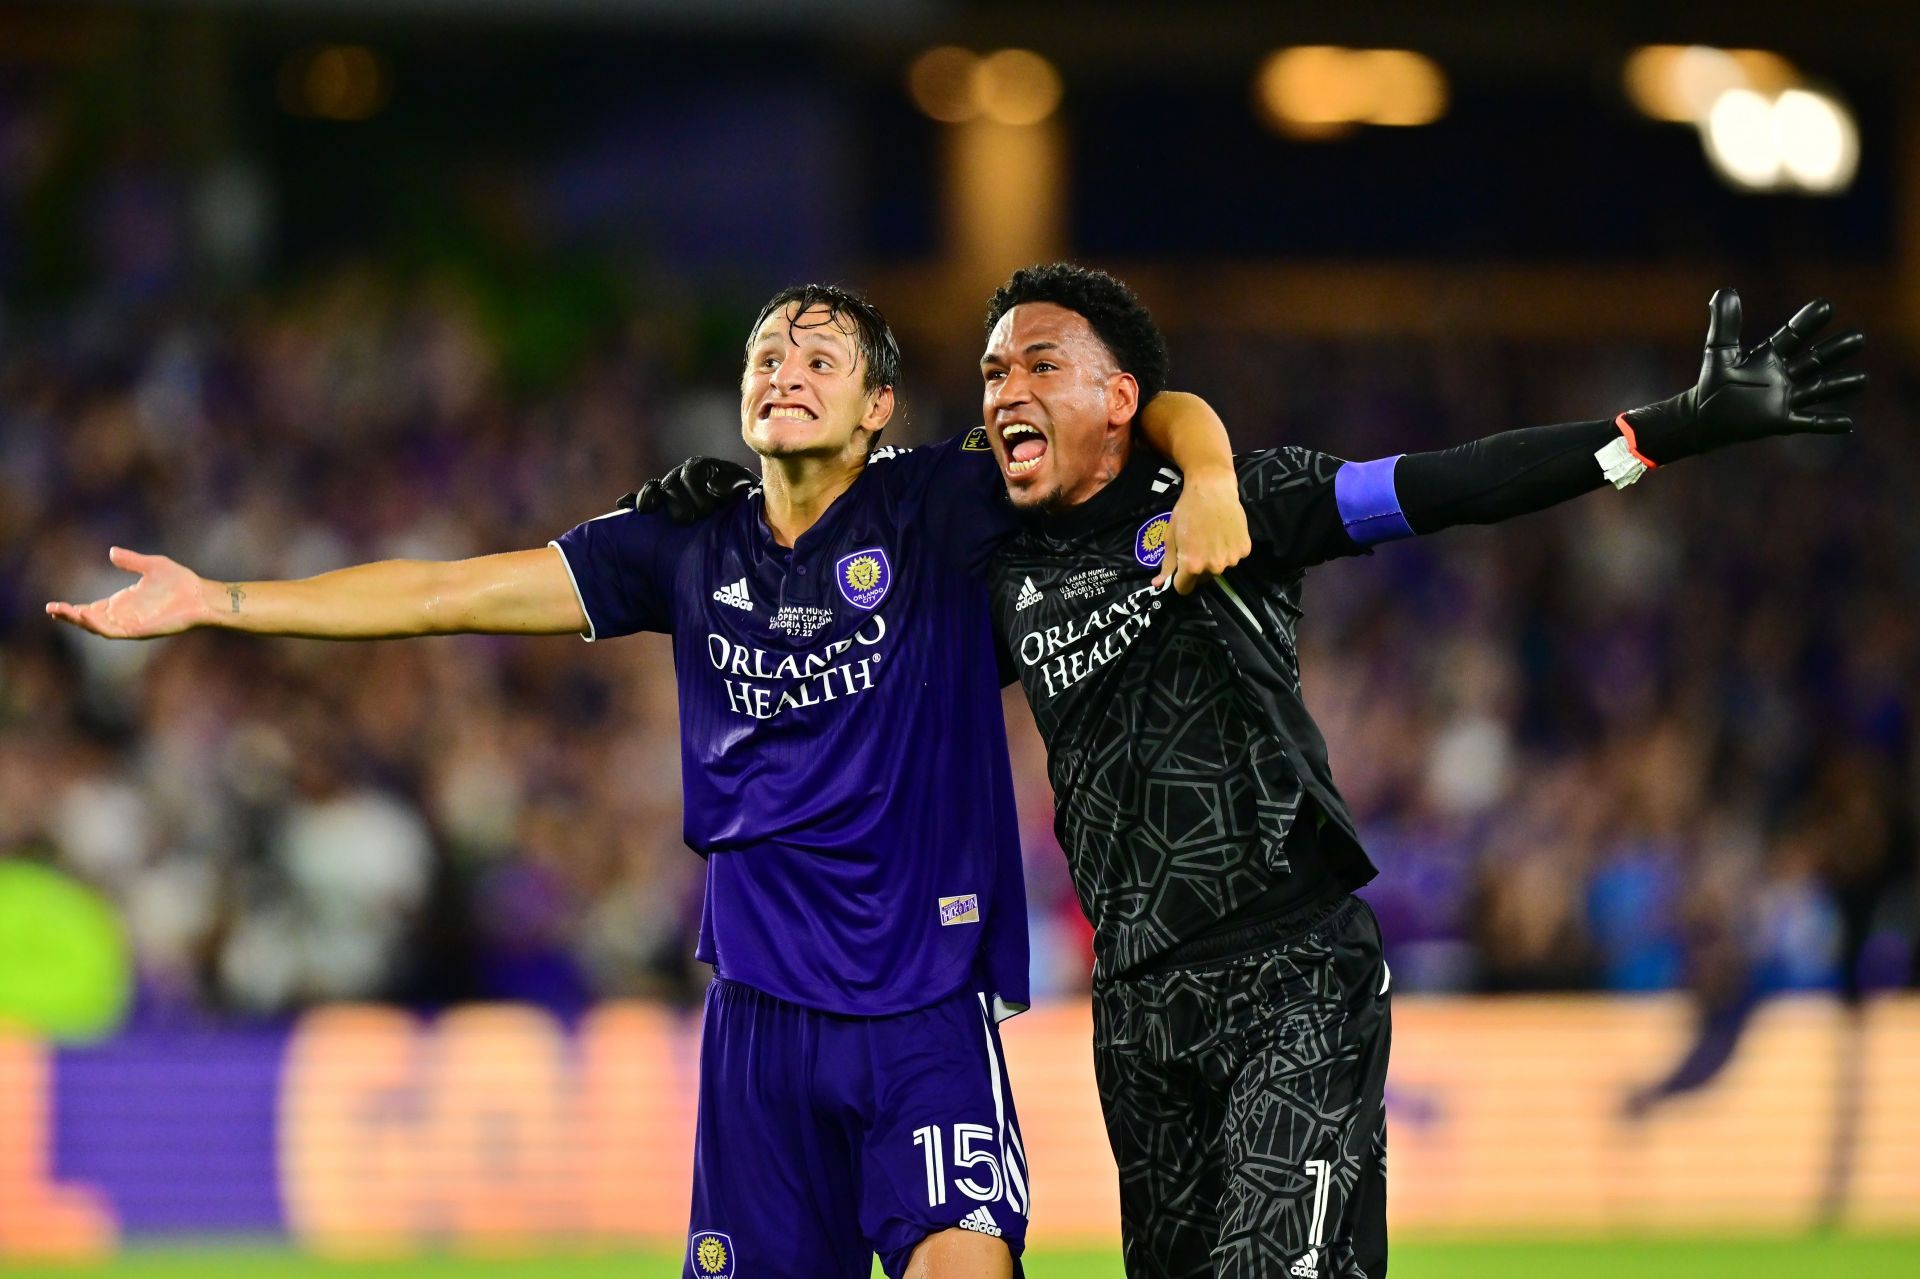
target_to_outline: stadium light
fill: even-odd
[[[1764,95],[1747,88],[1731,88],[1722,92],[1711,108],[1702,134],[1709,158],[1721,174],[1737,186],[1752,190],[1767,190],[1776,187],[1781,169],[1781,160],[1775,137],[1771,104]]]
[[[1858,132],[1851,117],[1837,101],[1823,94],[1803,89],[1791,89],[1781,94],[1772,107],[1772,123],[1783,169],[1802,189],[1822,193],[1843,190],[1852,182],[1858,163]]]
[[[1291,131],[1303,130],[1312,132],[1341,130],[1354,124],[1365,107],[1365,85],[1352,66],[1349,50],[1333,46],[1301,46],[1282,50],[1269,57],[1256,79],[1259,99],[1269,120]]]
[[[1706,46],[1650,45],[1634,50],[1623,66],[1623,85],[1630,100],[1646,116],[1660,121],[1701,125],[1722,93],[1742,87],[1773,96],[1798,83],[1801,75],[1790,61],[1771,51],[1756,49],[1723,49]]]
[[[912,63],[908,73],[908,91],[920,110],[941,123],[956,124],[973,118],[980,112],[975,90],[975,77],[981,60],[970,50],[953,46],[942,46],[927,50]]]
[[[1702,130],[1703,145],[1714,167],[1733,184],[1751,191],[1799,190],[1815,194],[1828,194],[1847,189],[1858,167],[1858,133],[1851,116],[1839,102],[1828,95],[1804,89],[1790,89],[1772,100],[1752,89],[1728,89],[1714,105]]]
[[[1010,125],[1032,125],[1047,119],[1058,106],[1062,96],[1061,78],[1053,65],[1037,53],[1022,49],[1005,49],[987,56],[978,63],[973,76],[975,97],[983,114],[995,122]]]
[[[1797,190],[1829,195],[1848,188],[1858,167],[1858,132],[1852,117],[1837,99],[1806,87],[1801,72],[1782,55],[1761,49],[1721,49],[1704,46],[1651,45],[1634,50],[1623,67],[1623,87],[1636,108],[1652,119],[1694,125],[1713,168],[1730,184],[1747,191]]]
[[[960,124],[983,118],[995,123],[1018,126],[1038,124],[1053,115],[1063,95],[1061,76],[1047,58],[1025,49],[1004,49],[983,57],[957,46],[941,46],[926,51],[913,62],[908,71],[908,90],[915,103],[927,116],[946,124]]]
[[[1672,64],[1683,47],[1670,45],[1650,45],[1635,49],[1627,57],[1622,68],[1622,86],[1629,100],[1643,115],[1656,120],[1678,123],[1691,122],[1692,118],[1671,90],[1673,82]]]
[[[1431,123],[1443,115],[1448,101],[1445,75],[1432,59],[1408,50],[1382,49],[1355,50],[1338,46],[1297,46],[1276,51],[1262,65],[1254,80],[1254,98],[1259,114],[1274,129],[1292,137],[1331,138],[1348,132],[1358,125],[1415,126]]]
[[[1802,74],[1796,66],[1783,56],[1768,50],[1754,49],[1734,49],[1726,51],[1740,69],[1748,86],[1768,95],[1776,95],[1801,82]]]
[[[291,55],[282,64],[278,77],[278,96],[282,106],[292,114],[313,118],[352,122],[369,120],[385,106],[390,94],[390,80],[380,59],[368,48],[356,45],[334,45],[307,49]]]
[[[1363,51],[1357,54],[1367,68],[1374,96],[1373,108],[1364,123],[1383,126],[1410,127],[1430,124],[1444,115],[1448,96],[1447,83],[1443,72],[1433,60],[1412,51],[1382,49]]]

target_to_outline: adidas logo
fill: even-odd
[[[1044,594],[1035,585],[1029,575],[1024,581],[1023,586],[1015,602],[1016,611],[1022,611],[1042,600]]]
[[[745,611],[752,611],[753,606],[748,591],[747,580],[743,577],[736,582],[720,588],[711,594],[714,600]]]
[[[1302,1258],[1292,1264],[1289,1273],[1299,1279],[1318,1279],[1317,1258],[1317,1249],[1311,1249]]]
[[[957,1223],[957,1227],[1000,1238],[1003,1232],[984,1206],[975,1209]]]

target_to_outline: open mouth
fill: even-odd
[[[1002,429],[1001,437],[1006,450],[1006,471],[1011,476],[1023,475],[1035,469],[1048,451],[1048,440],[1036,427],[1026,423],[1012,423]]]
[[[768,404],[761,409],[759,417],[763,420],[782,420],[813,421],[817,416],[803,406],[780,404]]]

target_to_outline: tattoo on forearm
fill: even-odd
[[[226,590],[229,596],[232,614],[237,614],[241,612],[241,603],[246,593],[244,589],[240,584],[226,584]]]

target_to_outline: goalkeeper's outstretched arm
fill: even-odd
[[[259,634],[331,639],[371,639],[463,633],[546,635],[585,632],[588,623],[559,551],[549,547],[444,562],[392,560],[349,567],[302,580],[233,582],[208,580],[169,558],[112,547],[108,555],[113,565],[138,575],[138,580],[112,595],[89,604],[47,603],[47,615],[108,638],[147,639],[196,628],[215,627]]]
[[[1808,304],[1770,338],[1748,351],[1740,347],[1741,303],[1736,292],[1723,289],[1712,298],[1706,351],[1697,385],[1670,399],[1619,414],[1614,419],[1515,430],[1451,448],[1346,467],[1339,479],[1341,515],[1349,533],[1360,545],[1467,524],[1493,523],[1548,507],[1610,483],[1623,488],[1654,467],[1722,447],[1769,437],[1804,433],[1839,434],[1852,430],[1852,418],[1837,405],[1867,383],[1866,373],[1842,371],[1866,340],[1854,330],[1809,346],[1812,337],[1832,316],[1824,299]]]

